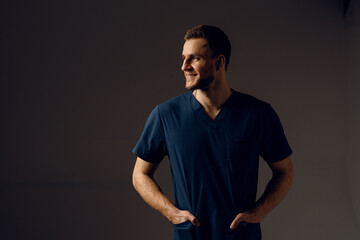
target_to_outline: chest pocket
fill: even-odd
[[[251,146],[249,142],[248,141],[232,138],[227,138],[227,148],[226,157],[227,162],[230,172],[237,172],[235,173],[243,172],[245,171],[248,165],[251,160]]]

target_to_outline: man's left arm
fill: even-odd
[[[262,196],[258,200],[255,205],[254,208],[246,212],[239,213],[233,221],[230,226],[231,229],[235,229],[240,222],[256,223],[260,222],[270,211],[278,205],[285,196],[289,190],[292,184],[294,176],[294,172],[290,156],[286,159],[276,162],[268,164],[272,171],[273,175],[271,179],[267,185],[265,190]]]

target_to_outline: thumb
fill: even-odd
[[[240,223],[245,220],[245,218],[244,214],[241,213],[237,215],[233,221],[230,226],[230,229],[234,230],[235,229],[236,229],[239,224]]]
[[[200,223],[196,217],[190,213],[189,214],[189,219],[188,219],[192,224],[196,226],[200,226]]]
[[[200,226],[200,222],[195,218],[191,221],[192,223],[192,224],[196,226]]]

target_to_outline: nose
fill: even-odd
[[[189,64],[189,60],[188,59],[184,59],[183,62],[182,67],[181,65],[181,70],[184,71],[191,69],[191,65]]]

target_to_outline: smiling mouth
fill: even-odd
[[[194,78],[194,77],[198,75],[196,74],[185,74],[186,79],[190,80]]]

